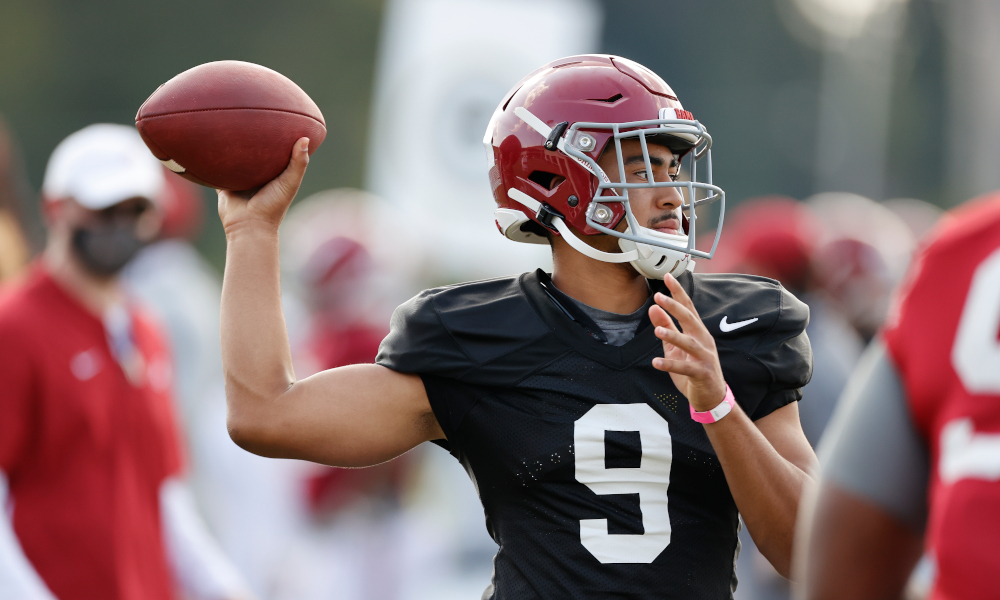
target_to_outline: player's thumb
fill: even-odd
[[[309,162],[309,138],[303,137],[296,142],[293,148],[289,164],[283,173],[271,183],[278,189],[274,190],[289,203],[294,197],[300,186]]]

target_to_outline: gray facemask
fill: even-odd
[[[77,228],[72,235],[72,249],[86,269],[94,275],[106,277],[119,273],[146,243],[136,236],[134,221],[124,223],[103,223]]]

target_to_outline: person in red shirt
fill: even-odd
[[[374,363],[382,340],[388,333],[387,328],[371,324],[364,314],[368,306],[362,306],[366,288],[370,288],[373,260],[368,250],[357,240],[342,235],[334,235],[318,245],[301,266],[297,273],[303,285],[306,304],[311,310],[310,335],[301,354],[307,355],[304,359],[316,372],[348,365]],[[310,507],[316,515],[332,515],[360,497],[380,499],[391,505],[397,504],[402,493],[408,462],[406,456],[366,469],[347,469],[323,466],[313,469],[307,479],[306,489]]]
[[[814,600],[830,598],[900,598],[918,559],[925,555],[931,599],[1000,597],[1000,554],[995,545],[1000,536],[1000,306],[1000,193],[994,193],[947,216],[914,260],[885,327],[866,352],[848,387],[820,453],[822,476],[817,499],[803,506],[803,543],[799,545],[805,597]]]
[[[0,597],[7,599],[118,600],[172,600],[180,583],[189,596],[206,599],[247,597],[241,579],[213,545],[201,525],[181,480],[183,463],[171,396],[171,367],[167,345],[157,326],[124,296],[118,284],[118,274],[135,252],[156,235],[160,219],[153,202],[163,187],[163,173],[132,128],[118,125],[92,125],[70,136],[57,147],[48,164],[43,189],[49,238],[43,256],[16,287],[6,291],[0,301],[0,504],[8,509],[0,515]]]

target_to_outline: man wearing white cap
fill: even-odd
[[[0,576],[0,598],[23,600],[53,599],[173,600],[178,584],[191,597],[205,600],[247,598],[243,582],[207,536],[181,479],[183,464],[171,397],[171,367],[167,345],[155,324],[127,301],[118,284],[118,273],[138,250],[157,235],[160,217],[153,203],[164,183],[162,169],[131,127],[103,124],[90,126],[66,138],[51,155],[43,184],[44,212],[49,235],[44,253],[21,284],[0,298],[0,508]]]

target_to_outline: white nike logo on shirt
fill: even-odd
[[[755,322],[759,319],[758,318],[754,318],[734,323],[727,323],[727,316],[723,316],[719,326],[722,332],[730,332]]]

